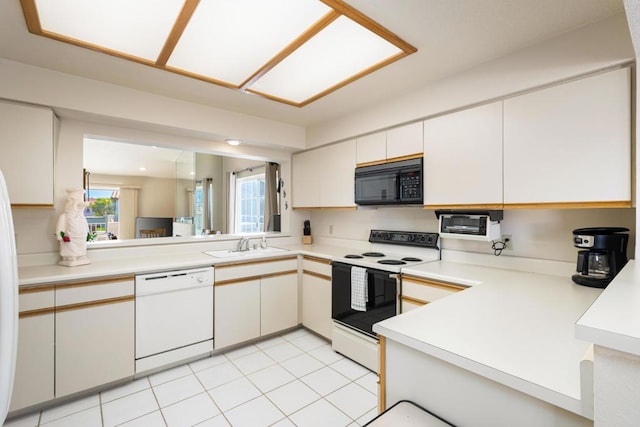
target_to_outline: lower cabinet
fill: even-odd
[[[401,305],[401,313],[403,313],[463,290],[468,288],[465,286],[402,274]]]
[[[55,299],[53,287],[39,287],[31,289],[20,289],[19,294],[19,312],[17,361],[12,398],[9,410],[14,411],[54,399],[54,336],[55,331],[54,306]]]
[[[331,296],[331,269],[330,260],[321,258],[304,256],[302,260],[302,324],[306,327],[330,340],[332,339],[332,335]]]
[[[100,279],[56,285],[56,311],[55,328],[56,340],[55,363],[55,384],[56,398],[134,376],[134,276],[121,277]]]
[[[265,260],[233,262],[228,264],[216,265],[214,291],[214,349],[221,349],[298,325],[298,289],[297,256]]]

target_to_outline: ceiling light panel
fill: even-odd
[[[233,1],[207,0],[200,2],[167,63],[168,66],[239,86],[291,42],[332,9],[317,0],[237,0]]]
[[[324,91],[385,60],[402,52],[399,48],[348,18],[341,16],[257,81],[251,88],[257,92],[300,103]]]
[[[167,38],[183,5],[184,0],[111,0],[107,1],[91,0],[35,0],[41,25],[44,31],[56,33],[63,36],[152,61],[155,61]]]

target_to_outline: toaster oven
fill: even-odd
[[[502,211],[435,211],[439,221],[439,234],[441,238],[451,238],[486,241],[498,240],[501,238],[500,223],[503,216]]]

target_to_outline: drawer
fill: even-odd
[[[19,289],[19,312],[22,313],[37,310],[42,310],[55,307],[55,294],[53,285],[40,288],[33,288]]]
[[[413,304],[419,303],[420,301],[426,303],[440,299],[466,289],[466,287],[459,285],[408,276],[402,276],[402,296],[414,299]]]
[[[317,275],[325,276],[330,280],[332,272],[331,267],[331,260],[322,258],[303,256],[302,261],[302,269],[304,273],[314,273]]]
[[[56,307],[67,305],[130,296],[134,295],[134,276],[120,276],[109,278],[99,278],[92,280],[73,282],[56,285]]]

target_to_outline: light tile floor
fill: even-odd
[[[363,367],[333,351],[328,343],[303,328],[283,335],[138,379],[126,385],[6,422],[3,427],[67,427],[117,426],[164,427],[192,426],[209,427],[226,426],[249,427],[272,426],[320,426],[325,427],[360,426],[377,416],[377,375]]]

